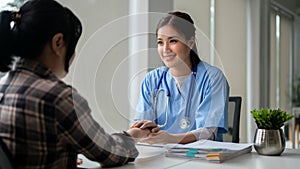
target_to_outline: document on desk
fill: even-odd
[[[164,146],[166,149],[166,156],[169,157],[180,157],[184,158],[201,159],[205,159],[209,161],[209,162],[220,163],[238,156],[244,154],[251,152],[252,148],[252,144],[240,144],[238,143],[220,142],[208,140],[201,140],[199,141],[188,144],[183,145],[181,144],[167,144]]]
[[[139,142],[136,144],[140,146],[144,146],[157,147],[163,147],[167,144],[151,144],[140,142]]]

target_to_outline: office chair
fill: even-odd
[[[228,113],[228,133],[224,134],[223,137],[223,141],[228,142],[239,143],[239,136],[240,118],[240,113],[241,109],[242,97],[238,96],[231,96],[230,98],[229,96]]]
[[[0,169],[14,169],[14,166],[13,166],[11,153],[9,151],[7,147],[2,140],[2,138],[0,138]]]

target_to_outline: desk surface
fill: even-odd
[[[252,153],[242,155],[233,159],[228,160],[223,163],[211,163],[205,160],[197,160],[177,158],[165,157],[163,148],[146,146],[137,146],[140,152],[139,157],[132,163],[116,168],[117,169],[159,169],[163,168],[180,169],[185,168],[192,169],[196,169],[204,167],[211,169],[232,169],[236,168],[251,169],[286,169],[284,168],[293,169],[299,169],[300,161],[300,149],[287,149],[283,152],[281,156],[268,156],[258,155],[254,149]],[[91,164],[89,167],[85,166],[84,168],[99,168],[99,164],[95,163],[88,163]],[[87,158],[82,161],[86,162]]]

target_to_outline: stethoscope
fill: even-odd
[[[170,90],[166,80],[166,74],[169,68],[167,67],[166,67],[159,80],[158,84],[156,88],[156,92],[154,92],[154,99],[153,109],[154,111],[155,119],[156,121],[158,117],[157,108],[157,103],[158,97],[160,92],[164,91],[164,89],[159,89],[163,79],[166,85],[167,91],[166,97],[165,116],[165,122],[162,124],[157,124],[158,127],[161,128],[166,126],[168,122],[168,108],[170,100]],[[192,95],[192,91],[194,87],[194,83],[192,82],[191,82],[188,94],[187,102],[185,112],[185,117],[182,119],[181,119],[179,124],[180,128],[185,129],[189,128],[191,123],[190,124],[189,115],[190,109],[191,103],[190,105]],[[192,69],[192,73],[196,79],[197,66],[194,66]],[[193,80],[193,79],[194,78],[190,79]]]

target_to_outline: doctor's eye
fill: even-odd
[[[170,42],[171,43],[175,44],[176,43],[179,41],[176,39],[171,39]]]
[[[163,46],[163,42],[161,41],[157,41],[157,45],[161,46],[162,44]]]

